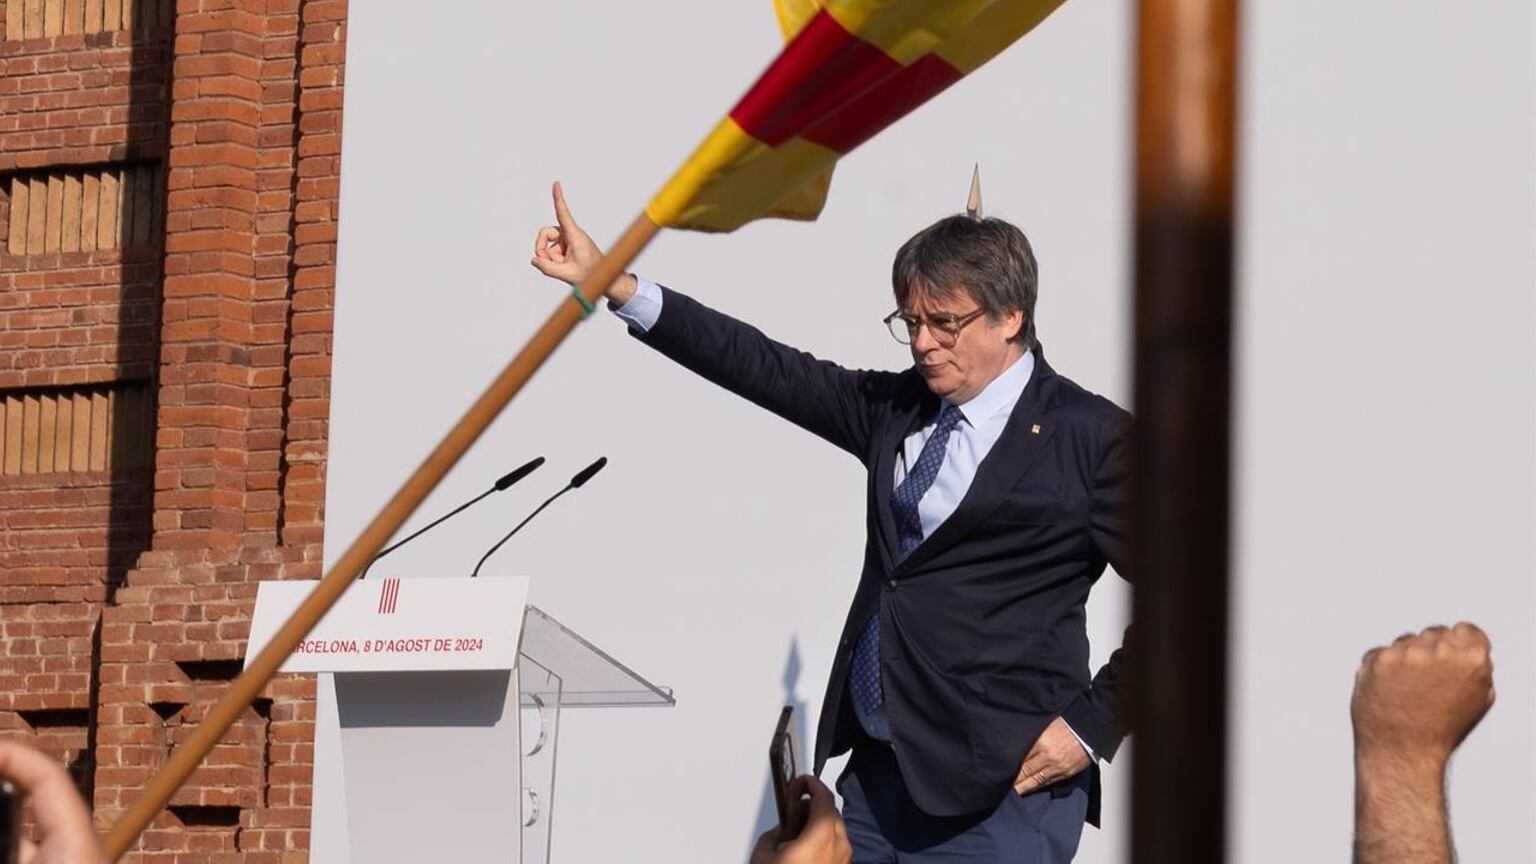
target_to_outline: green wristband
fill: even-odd
[[[572,296],[581,307],[583,311],[582,318],[584,319],[592,314],[596,309],[595,304],[587,298],[582,291],[579,285],[572,285]]]

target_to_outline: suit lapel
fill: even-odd
[[[1034,373],[1004,427],[1002,435],[978,467],[977,474],[955,511],[900,564],[900,569],[909,570],[918,567],[962,539],[988,516],[1007,496],[1038,458],[1055,431],[1051,416],[1056,388],[1055,374],[1037,348]],[[891,517],[890,538],[895,539],[894,521]]]

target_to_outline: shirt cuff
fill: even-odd
[[[637,288],[633,296],[622,306],[617,308],[610,302],[608,307],[632,329],[643,334],[654,327],[660,316],[663,300],[663,296],[660,286],[642,276],[636,275]]]
[[[1063,719],[1063,723],[1078,741],[1085,751],[1094,762],[1099,762],[1099,757],[1088,743]]]

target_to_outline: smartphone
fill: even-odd
[[[18,860],[22,829],[20,821],[20,795],[10,782],[0,781],[0,857],[2,864],[15,864]]]
[[[770,774],[776,803],[781,839],[789,839],[799,835],[804,808],[791,796],[790,783],[798,774],[796,759],[797,749],[792,726],[793,706],[785,706],[781,712],[769,747]]]

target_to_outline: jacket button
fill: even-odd
[[[898,584],[896,580],[892,579],[887,581],[886,586],[887,590],[895,590]]]

